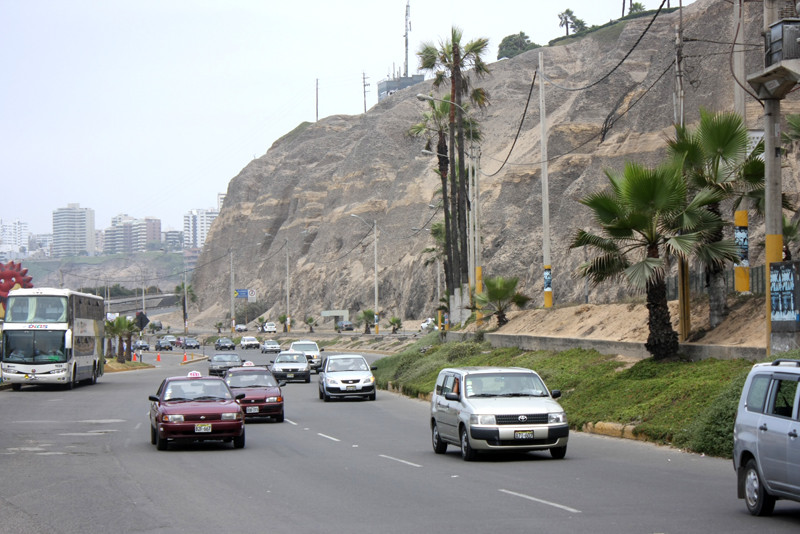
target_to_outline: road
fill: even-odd
[[[310,384],[294,383],[285,386],[286,422],[248,423],[246,449],[234,451],[229,444],[175,445],[160,453],[149,443],[148,398],[164,377],[207,368],[205,361],[181,366],[182,354],[164,353],[157,369],[103,375],[95,386],[81,386],[71,391],[30,387],[18,392],[0,390],[0,467],[0,533],[123,533],[242,532],[309,533],[339,531],[351,533],[478,532],[708,533],[797,532],[800,525],[800,504],[780,501],[772,518],[752,518],[736,495],[731,461],[699,456],[648,444],[573,432],[566,460],[552,460],[548,452],[482,457],[476,462],[466,463],[452,446],[445,456],[432,453],[425,403],[380,390],[376,402],[355,400],[324,403],[318,399],[316,377]]]

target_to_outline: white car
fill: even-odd
[[[243,336],[240,341],[240,346],[242,350],[249,349],[259,349],[260,345],[259,341],[253,336]]]
[[[322,363],[320,354],[324,349],[319,348],[316,342],[309,340],[301,340],[299,341],[292,342],[288,350],[291,351],[299,351],[305,353],[306,356],[312,369],[316,370],[317,374],[319,374]]]
[[[320,371],[319,388],[319,398],[327,402],[334,398],[357,396],[374,401],[376,397],[376,388],[375,379],[371,371],[377,368],[370,365],[363,356],[355,354],[337,354],[325,358],[324,368]]]
[[[266,333],[277,333],[277,328],[275,323],[273,322],[268,322],[264,324],[263,328],[263,332]]]
[[[438,330],[438,327],[434,318],[427,318],[421,323],[420,328],[421,331],[427,330],[429,329]]]

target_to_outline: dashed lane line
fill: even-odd
[[[528,495],[507,490],[503,489],[499,489],[498,491],[506,494],[518,497],[543,504],[565,510],[566,511],[574,513],[581,513],[581,511],[567,506],[536,498]]]

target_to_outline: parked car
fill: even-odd
[[[293,381],[302,381],[306,383],[310,383],[310,368],[308,360],[306,356],[303,352],[295,351],[283,351],[272,361],[271,370],[274,376],[280,380]]]
[[[277,328],[275,323],[273,322],[266,322],[263,327],[263,332],[266,333],[277,333]]]
[[[240,346],[242,350],[251,349],[259,349],[260,345],[258,341],[255,337],[251,336],[243,336],[240,341]]]
[[[425,331],[429,329],[438,330],[438,327],[434,318],[429,317],[422,322],[420,326],[420,331]]]
[[[170,352],[173,348],[173,345],[167,340],[163,338],[160,338],[156,340],[154,347],[156,351],[165,351],[169,350]]]
[[[172,335],[166,335],[161,338],[162,339],[170,343],[173,347],[175,346],[179,346],[178,340],[176,336]]]
[[[243,362],[237,353],[228,353],[226,354],[215,354],[209,359],[208,368],[208,374],[211,376],[218,376],[222,377],[230,368],[242,366]]]
[[[267,368],[253,366],[251,362],[245,362],[244,366],[229,369],[226,373],[224,379],[227,384],[235,394],[244,393],[244,398],[236,400],[242,408],[246,418],[255,417],[271,417],[277,422],[284,422],[284,401],[281,388],[286,382],[279,382]]]
[[[800,501],[800,449],[797,444],[800,425],[798,419],[800,367],[800,359],[778,359],[770,363],[754,364],[746,379],[737,408],[733,437],[733,461],[737,476],[737,497],[745,500],[746,507],[752,515],[762,516],[772,514],[777,499]]]
[[[354,326],[352,322],[348,321],[338,321],[336,325],[337,329],[337,330],[342,331],[346,331],[344,330],[350,331],[354,330]]]
[[[358,396],[374,401],[376,397],[376,390],[375,379],[371,371],[377,368],[369,365],[363,356],[355,354],[337,354],[326,357],[319,379],[319,398],[327,402],[334,398]]]
[[[133,343],[132,348],[135,351],[149,351],[150,349],[150,345],[144,340],[138,340]]]
[[[201,346],[200,342],[196,339],[195,338],[187,337],[183,342],[184,347],[188,349],[199,349]]]
[[[261,353],[276,353],[276,354],[281,352],[281,346],[277,341],[270,339],[264,341],[261,345],[260,350],[261,348]]]
[[[235,350],[236,345],[234,344],[232,340],[226,337],[216,339],[214,347],[216,351],[225,350]]]
[[[310,368],[316,371],[319,374],[322,362],[320,353],[324,350],[319,348],[316,342],[309,340],[301,340],[290,343],[289,351],[299,351],[304,352],[309,361]]]
[[[538,374],[527,368],[465,367],[461,368],[446,368],[440,371],[431,397],[430,422],[433,449],[438,454],[446,453],[448,443],[460,447],[462,458],[467,461],[475,459],[477,451],[522,451],[549,450],[552,458],[563,459],[566,453],[569,431],[565,412],[556,399],[562,395],[559,390],[549,391]]]
[[[236,324],[235,327],[236,332],[242,332],[247,331],[247,325],[243,324]]]
[[[187,441],[216,440],[233,441],[233,448],[243,448],[245,444],[244,414],[237,401],[245,398],[245,393],[234,394],[221,378],[203,376],[197,371],[191,371],[189,375],[166,378],[159,387],[156,394],[149,396],[150,406],[149,414],[151,442],[159,450],[166,450],[170,441]]]

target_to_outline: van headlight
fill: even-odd
[[[491,415],[471,414],[470,417],[470,425],[496,425],[496,420],[495,415]]]
[[[565,412],[558,412],[554,413],[548,413],[548,423],[567,423],[567,420]]]

